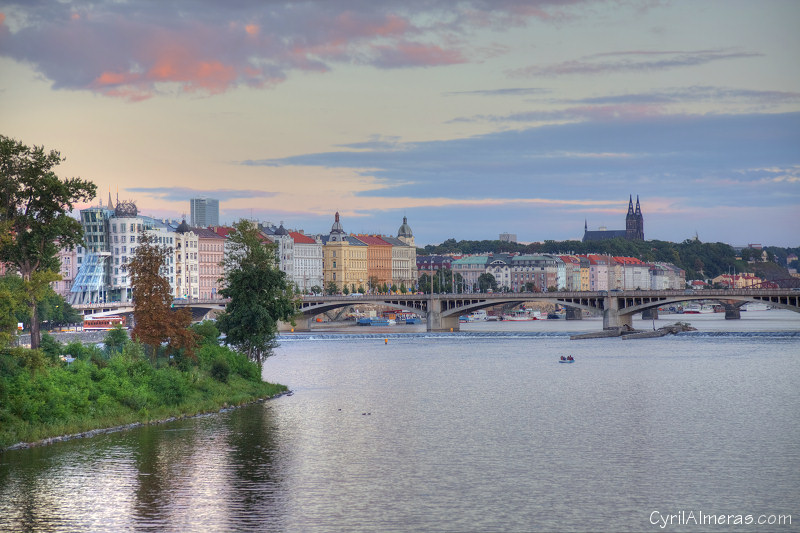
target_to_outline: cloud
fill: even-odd
[[[245,198],[265,198],[274,197],[276,193],[259,190],[229,189],[202,190],[180,187],[149,188],[145,187],[129,187],[124,190],[131,193],[138,193],[155,198],[170,201],[187,201],[191,198],[205,197],[210,198],[214,198],[222,201]]]
[[[552,93],[553,90],[541,88],[501,88],[499,89],[463,91],[458,91],[443,93],[444,96],[537,96]]]
[[[602,53],[587,56],[574,60],[543,66],[534,65],[519,69],[511,69],[506,72],[512,78],[539,76],[549,77],[578,74],[589,75],[629,72],[643,73],[652,71],[704,65],[716,61],[735,59],[743,59],[764,56],[759,53],[724,50],[699,50],[695,51],[629,51]]]
[[[319,167],[351,170],[374,179],[372,188],[358,192],[357,196],[404,198],[447,198],[452,201],[481,202],[489,200],[544,198],[556,201],[615,198],[638,192],[651,195],[685,197],[688,190],[694,205],[713,205],[723,201],[733,205],[779,205],[796,204],[800,201],[793,171],[800,163],[796,147],[800,137],[800,113],[777,114],[682,116],[645,115],[635,120],[599,118],[589,121],[549,125],[451,140],[409,143],[366,143],[357,150],[348,149],[276,159],[255,159],[240,161],[241,165],[283,167]],[[753,184],[765,184],[764,178],[770,178],[769,185],[754,195]],[[723,180],[735,180],[735,187],[720,186]],[[780,168],[779,172],[745,170]]]
[[[168,92],[216,94],[238,87],[270,87],[282,83],[294,71],[327,72],[339,64],[361,64],[385,69],[446,66],[466,62],[481,55],[462,34],[487,26],[503,29],[512,18],[520,26],[535,18],[543,21],[563,19],[566,9],[584,0],[497,1],[469,0],[457,3],[425,0],[371,2],[359,0],[323,0],[303,2],[268,2],[245,0],[234,2],[197,2],[186,0],[163,2],[130,2],[78,0],[71,2],[35,2],[14,4],[0,19],[0,54],[31,65],[58,89],[81,90],[137,101]]]
[[[587,98],[567,101],[588,104],[661,104],[705,102],[711,101],[716,102],[724,101],[733,102],[743,101],[763,105],[776,105],[800,102],[800,92],[755,90],[708,86],[692,86],[690,87],[666,88],[659,90],[641,93],[634,93]]]

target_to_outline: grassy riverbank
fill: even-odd
[[[145,423],[178,416],[190,416],[277,395],[287,390],[285,386],[262,382],[259,367],[243,355],[212,343],[205,344],[198,350],[196,359],[151,362],[137,343],[126,342],[116,350],[72,343],[66,346],[51,346],[40,351],[17,348],[0,350],[0,450],[20,442],[33,442],[52,437],[141,422]],[[70,354],[76,359],[68,363],[59,358],[57,352]]]

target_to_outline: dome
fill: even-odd
[[[130,201],[119,202],[119,200],[115,209],[115,216],[121,218],[132,218],[137,216],[138,210],[134,202]]]
[[[184,219],[178,226],[176,229],[176,232],[182,234],[192,231],[190,227]]]
[[[400,227],[398,231],[398,237],[414,237],[411,229],[407,222],[407,217],[403,216],[403,223]]]
[[[342,224],[340,223],[339,214],[337,211],[335,214],[335,221],[331,229],[331,234],[343,234],[344,232]]]

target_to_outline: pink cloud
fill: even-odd
[[[68,5],[56,5],[51,9],[38,8],[34,5],[19,7],[18,25],[12,33],[4,23],[6,16],[0,12],[3,42],[0,54],[31,65],[42,75],[51,80],[55,89],[90,90],[109,96],[139,100],[174,85],[179,91],[216,94],[241,86],[268,87],[284,81],[293,70],[327,72],[339,63],[371,65],[380,68],[434,67],[462,63],[481,56],[481,52],[470,49],[471,43],[453,37],[492,21],[499,30],[510,24],[520,25],[532,18],[544,20],[558,16],[565,3],[561,0],[496,0],[467,0],[445,7],[437,2],[410,3],[395,1],[356,3],[336,0],[274,3],[267,10],[261,2],[242,0],[236,9],[212,2],[200,4],[189,16],[172,2],[101,2],[94,5],[90,16],[76,12]],[[566,5],[584,0],[569,0]]]

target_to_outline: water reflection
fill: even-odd
[[[243,527],[270,524],[281,527],[274,517],[281,517],[281,479],[273,464],[279,452],[274,412],[267,404],[255,405],[221,414],[100,436],[4,454],[0,466],[0,529],[17,530],[55,529],[104,531],[126,529],[135,524],[137,530],[194,529],[201,527],[224,528],[233,521]]]

